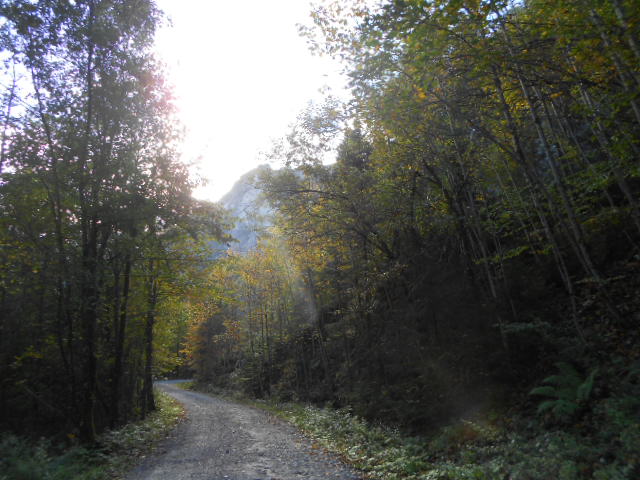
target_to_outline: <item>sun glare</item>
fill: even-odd
[[[230,2],[159,0],[158,4],[171,19],[172,25],[161,29],[156,39],[157,51],[167,64],[170,80],[175,86],[180,117],[187,130],[183,153],[185,162],[197,161],[197,173],[209,183],[195,191],[198,198],[216,200],[226,193],[240,176],[264,161],[260,153],[269,151],[273,140],[283,136],[298,114],[310,100],[319,99],[321,87],[327,86],[340,95],[346,82],[339,72],[340,66],[329,59],[313,56],[308,50],[304,39],[298,36],[296,24],[309,24],[310,5],[306,1],[296,0]]]

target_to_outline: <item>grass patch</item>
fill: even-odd
[[[184,413],[182,406],[176,401],[162,392],[156,392],[157,410],[149,415],[145,420],[129,424],[117,430],[106,432],[98,438],[98,447],[89,449],[81,446],[59,446],[46,439],[34,442],[12,435],[3,435],[0,439],[0,480],[94,480],[121,479],[132,466],[141,458],[151,452],[158,441],[166,436],[182,417]]]

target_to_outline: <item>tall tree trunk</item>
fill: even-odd
[[[93,219],[90,223],[90,231],[83,235],[86,239],[86,243],[83,248],[82,274],[81,303],[81,318],[83,334],[83,395],[80,420],[80,432],[83,440],[89,442],[94,440],[96,432],[94,413],[96,394],[96,384],[97,362],[95,344],[95,333],[96,335],[98,294],[97,283],[97,229]]]
[[[158,296],[158,287],[155,269],[154,260],[149,260],[149,267],[148,296],[148,307],[145,319],[145,335],[144,340],[145,344],[144,365],[142,400],[143,404],[143,416],[156,409],[153,391],[153,331],[155,320],[155,312]]]
[[[124,342],[128,317],[128,305],[130,285],[131,263],[130,255],[126,254],[122,291],[120,291],[120,285],[118,280],[120,275],[119,269],[116,274],[116,284],[114,316],[115,330],[114,361],[111,383],[111,428],[115,427],[120,421],[120,388],[122,380],[124,357]]]

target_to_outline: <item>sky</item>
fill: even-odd
[[[228,192],[240,176],[265,161],[264,153],[269,151],[273,141],[287,133],[288,127],[311,100],[321,99],[320,89],[328,85],[334,95],[343,96],[346,82],[337,62],[325,57],[313,56],[307,48],[306,40],[298,35],[297,24],[310,24],[310,3],[306,0],[254,0],[232,1],[210,0],[157,0],[157,4],[171,18],[173,26],[161,28],[156,37],[156,51],[167,64],[169,81],[174,83],[180,117],[187,130],[183,152],[183,161],[190,162],[198,159],[197,173],[209,183],[195,191],[194,197],[215,201]]]

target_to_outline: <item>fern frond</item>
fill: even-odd
[[[542,402],[538,405],[537,412],[539,414],[546,412],[544,411],[550,410],[554,408],[556,404],[556,400],[547,400]]]
[[[560,377],[562,377],[564,382],[569,385],[579,385],[582,379],[580,374],[573,365],[566,362],[558,362],[555,364],[558,369],[560,373]]]
[[[561,419],[565,419],[572,416],[578,410],[578,406],[576,403],[569,401],[560,399],[552,402],[554,403],[553,410],[554,414]]]
[[[557,393],[555,388],[551,386],[540,386],[533,389],[528,393],[531,395],[539,395],[551,397],[557,397]]]
[[[578,388],[576,392],[576,398],[578,402],[586,402],[589,398],[591,394],[596,376],[599,369],[595,368],[585,380]]]

